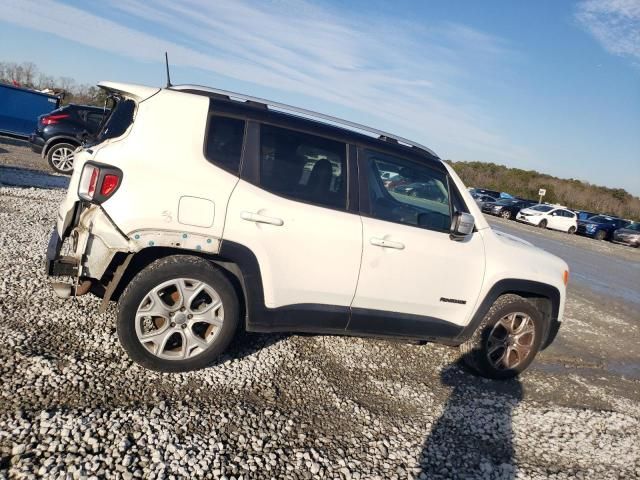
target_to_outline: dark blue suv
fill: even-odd
[[[110,112],[107,108],[70,104],[39,117],[36,129],[29,138],[32,150],[37,153],[41,153],[47,160],[52,169],[59,173],[71,174],[73,170],[74,151],[85,141],[91,141]]]
[[[578,226],[577,233],[583,235],[589,236],[598,240],[611,240],[613,236],[613,232],[618,229],[627,226],[630,222],[622,219],[605,215],[595,215],[586,220],[578,220]]]

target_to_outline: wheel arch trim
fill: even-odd
[[[523,298],[548,300],[549,304],[548,312],[542,311],[545,324],[544,340],[542,346],[544,350],[553,340],[559,328],[559,324],[558,320],[560,307],[561,297],[559,290],[555,287],[546,283],[529,280],[508,278],[500,280],[493,285],[484,298],[475,312],[470,322],[456,338],[454,343],[461,344],[468,340],[476,330],[491,307],[500,296],[511,293],[525,297]],[[535,305],[540,311],[540,305]]]
[[[42,148],[41,156],[44,158],[48,155],[49,149],[53,146],[60,143],[68,143],[76,145],[76,149],[79,145],[80,147],[80,142],[75,138],[63,135],[59,135],[52,137],[45,142]]]

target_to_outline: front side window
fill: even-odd
[[[346,209],[347,172],[346,165],[346,144],[317,136],[269,125],[261,125],[260,142],[260,184],[262,188],[276,194],[314,204],[334,208]]]
[[[245,128],[245,121],[240,119],[215,115],[211,115],[209,122],[206,140],[205,151],[206,158],[214,164],[223,168],[228,171],[237,175],[239,171]]]
[[[376,218],[441,231],[449,232],[451,224],[451,211],[448,184],[446,175],[430,168],[402,158],[374,151],[366,151],[368,174],[369,195],[371,215]],[[381,173],[386,171],[392,171],[396,174],[391,181],[385,181]]]

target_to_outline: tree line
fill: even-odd
[[[538,199],[538,188],[546,188],[545,202],[560,203],[570,208],[610,214],[626,218],[640,219],[640,198],[631,195],[623,189],[598,186],[574,179],[562,179],[538,172],[511,168],[491,163],[475,162],[456,162],[450,161],[466,185],[495,190],[526,198]],[[0,82],[40,90],[48,89],[58,92],[64,92],[63,104],[73,103],[103,106],[105,99],[104,91],[94,86],[78,84],[71,77],[53,77],[42,72],[31,62],[16,63],[10,62],[0,62]]]
[[[477,162],[459,162],[447,161],[453,165],[456,171],[467,186],[490,189],[529,199],[538,199],[538,190],[542,188],[546,189],[545,202],[561,204],[571,209],[582,210],[598,213],[603,213],[640,221],[640,198],[632,195],[622,188],[611,188],[595,185],[576,179],[562,179],[532,170],[524,170],[491,163]]]
[[[65,105],[70,103],[103,106],[106,96],[103,90],[91,85],[79,84],[73,79],[69,77],[54,77],[41,72],[35,64],[31,62],[16,63],[12,62],[0,62],[0,83],[4,83],[8,84],[41,91],[47,89],[54,92],[64,94],[61,104]]]

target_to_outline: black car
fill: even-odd
[[[487,195],[493,197],[497,199],[501,198],[501,193],[497,191],[487,189],[479,188],[472,188],[471,190],[470,188],[470,193],[474,194]]]
[[[73,170],[74,150],[84,142],[92,140],[109,114],[109,110],[99,107],[76,105],[70,104],[39,117],[36,129],[29,137],[32,150],[37,153],[41,153],[43,158],[46,158],[52,169],[59,173],[70,174]]]
[[[502,199],[495,202],[488,202],[484,204],[481,209],[483,213],[487,213],[493,215],[500,216],[505,219],[514,219],[519,211],[524,208],[527,208],[538,203],[534,201],[516,198],[511,198],[507,199]]]

